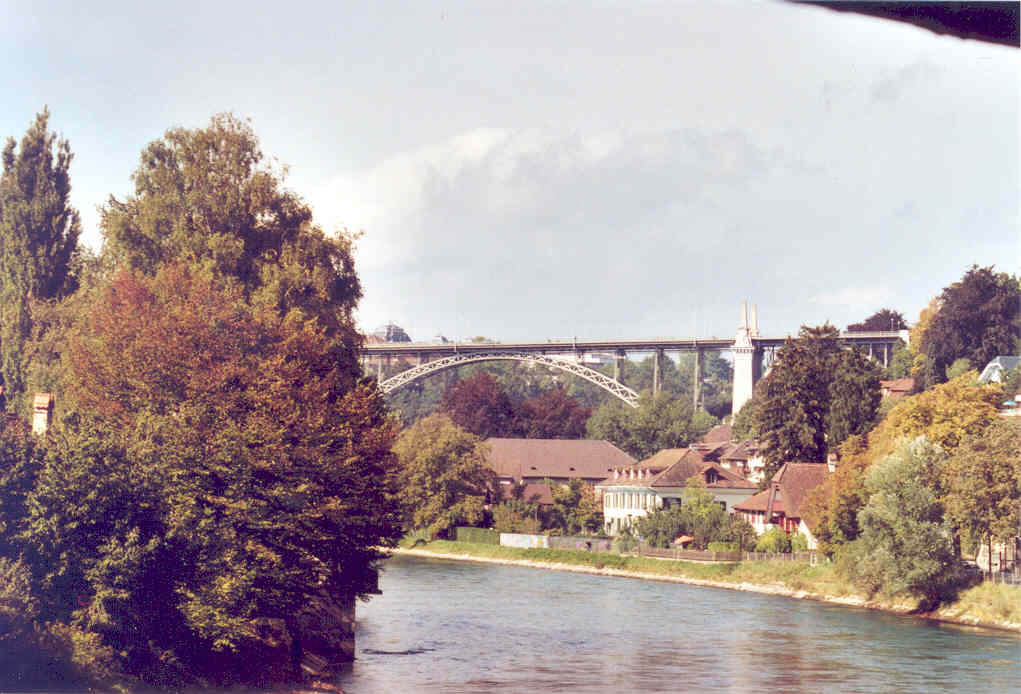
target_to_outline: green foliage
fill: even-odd
[[[792,543],[789,535],[781,528],[773,527],[758,537],[755,546],[755,552],[774,553],[789,553],[792,549]]]
[[[878,311],[866,319],[862,322],[848,325],[847,331],[850,332],[895,331],[905,329],[908,327],[903,315],[899,312],[888,308],[883,308]]]
[[[19,144],[10,137],[3,150],[3,171],[0,175],[0,375],[8,401],[21,410],[26,388],[22,355],[32,327],[31,304],[35,301],[58,299],[73,291],[77,285],[73,269],[80,228],[79,215],[69,204],[70,188],[69,167],[73,157],[67,140],[59,140],[48,128],[49,112],[44,108]]]
[[[825,462],[829,447],[836,447],[849,435],[865,433],[872,425],[880,398],[878,369],[857,350],[842,350],[837,341],[840,333],[829,324],[816,328],[802,327],[797,340],[789,340],[780,350],[771,372],[761,383],[761,402],[754,408],[765,461],[764,480],[768,480],[785,461]]]
[[[495,483],[494,474],[487,466],[481,440],[476,436],[462,429],[444,415],[432,415],[401,432],[393,449],[399,460],[397,483],[403,509],[405,531],[423,531],[432,537],[448,534],[456,525],[478,525],[483,519],[483,501],[487,494],[492,494]]]
[[[721,504],[717,502],[711,492],[697,487],[690,487],[684,492],[681,504],[673,504],[667,507],[658,509],[636,520],[635,530],[650,546],[664,548],[670,547],[675,539],[686,534],[694,538],[691,547],[704,550],[716,542],[730,543],[739,548],[748,548],[754,543],[755,531],[743,520],[727,513]]]
[[[311,211],[297,195],[283,188],[284,171],[265,166],[257,138],[249,125],[231,114],[220,114],[204,129],[173,128],[145,148],[133,177],[136,193],[122,201],[111,197],[101,214],[105,253],[115,262],[151,275],[164,263],[177,262],[204,267],[215,276],[237,281],[247,301],[283,312],[296,308],[315,318],[330,335],[339,335],[352,351],[360,343],[351,316],[361,292],[351,253],[352,237],[343,232],[331,238],[313,224]]]
[[[719,421],[705,413],[697,413],[689,401],[675,399],[667,393],[660,393],[654,396],[647,392],[642,392],[637,409],[622,404],[609,403],[599,408],[588,421],[588,438],[607,440],[639,460],[646,458],[665,448],[683,447],[700,438]]]
[[[456,528],[456,541],[480,544],[500,545],[500,531],[491,529],[460,526]]]
[[[892,349],[884,380],[896,380],[910,377],[915,359],[917,355],[906,345],[899,340]]]
[[[972,370],[971,363],[968,358],[959,358],[954,360],[952,364],[946,368],[945,375],[947,381],[953,380],[965,373]]]
[[[804,552],[809,550],[809,542],[807,537],[803,533],[797,532],[791,538],[791,552]]]
[[[944,500],[949,517],[977,544],[984,542],[988,545],[995,539],[1006,540],[1021,533],[1021,422],[1016,418],[1002,418],[995,421],[980,434],[967,437],[946,461],[942,471],[942,481],[945,489]]]
[[[956,359],[964,358],[977,367],[983,366],[997,355],[1013,353],[1018,335],[1021,331],[1021,291],[1017,279],[1006,274],[994,272],[992,267],[980,268],[974,264],[961,279],[945,288],[939,297],[938,310],[921,334],[921,349],[931,360],[927,374],[929,385],[949,379],[947,370]]]
[[[841,557],[842,570],[871,595],[880,592],[891,596],[912,594],[931,602],[945,598],[955,589],[958,579],[950,525],[946,522],[940,496],[939,481],[946,457],[941,449],[922,438],[901,444],[891,455],[871,466],[865,481],[869,501],[859,514],[861,536],[848,547]]]
[[[551,483],[553,503],[547,514],[544,524],[546,528],[558,531],[563,534],[595,533],[603,527],[602,507],[596,500],[593,488],[580,479],[574,477],[567,484],[556,485]]]

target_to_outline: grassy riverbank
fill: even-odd
[[[810,565],[804,562],[773,562],[701,563],[556,549],[527,549],[446,541],[435,541],[398,552],[461,560],[514,564],[541,568],[686,583],[809,599],[907,614],[918,613],[918,601],[864,596],[837,574],[832,564]],[[1021,587],[983,584],[961,592],[958,601],[918,616],[950,622],[1009,630],[1021,633]]]

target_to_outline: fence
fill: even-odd
[[[1003,571],[994,571],[990,574],[986,574],[984,580],[998,584],[1016,585],[1021,586],[1021,566],[1014,566],[1012,569]]]
[[[655,548],[642,544],[637,547],[637,553],[643,556],[667,559],[708,562],[768,561],[804,561],[814,565],[819,561],[816,552],[776,553],[748,552],[716,552],[692,550],[668,549]]]

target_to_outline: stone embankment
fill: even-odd
[[[685,584],[757,593],[809,600],[844,606],[875,610],[942,622],[1003,630],[1021,633],[1021,623],[974,616],[963,613],[953,605],[945,606],[930,612],[918,612],[914,602],[890,602],[866,599],[860,596],[848,595],[837,596],[818,593],[808,590],[794,589],[780,583],[752,583],[745,581],[726,581],[703,579],[685,576],[657,574],[609,567],[599,567],[590,565],[477,556],[466,553],[450,553],[415,548],[390,550],[395,554],[462,561],[523,566],[542,569]]]

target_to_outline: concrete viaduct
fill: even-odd
[[[760,337],[755,306],[749,320],[747,305],[742,305],[741,324],[734,338],[671,338],[604,340],[550,340],[543,342],[499,343],[427,343],[423,342],[368,344],[362,348],[362,364],[368,369],[374,368],[381,378],[380,388],[386,394],[416,380],[443,370],[483,361],[508,360],[542,364],[568,372],[592,382],[633,406],[637,406],[638,394],[620,382],[620,362],[630,353],[654,353],[653,391],[658,392],[662,386],[661,363],[667,352],[692,352],[696,355],[693,399],[699,403],[702,378],[700,355],[705,351],[732,351],[734,364],[733,413],[737,412],[751,397],[754,386],[764,372],[764,363],[789,337]],[[841,333],[838,341],[845,347],[858,346],[866,350],[871,357],[888,366],[893,345],[900,339],[906,340],[906,331]],[[588,353],[607,353],[615,355],[613,378],[582,364],[582,357]],[[411,368],[382,381],[383,368],[400,359],[415,365]]]

